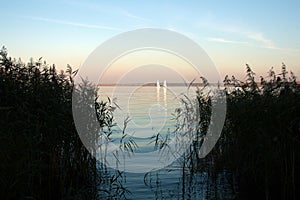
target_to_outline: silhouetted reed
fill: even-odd
[[[272,68],[266,77],[260,77],[260,82],[256,82],[256,76],[249,65],[246,65],[246,80],[242,81],[226,76],[222,87],[226,95],[227,103],[227,115],[221,136],[212,151],[204,158],[199,158],[199,151],[203,147],[203,140],[208,132],[208,127],[217,123],[212,123],[212,106],[214,99],[221,100],[217,97],[224,94],[219,93],[203,78],[203,87],[197,89],[195,98],[191,98],[185,95],[181,97],[182,107],[175,110],[175,119],[177,123],[174,132],[180,135],[187,135],[192,142],[186,152],[179,160],[182,171],[182,195],[186,190],[188,174],[203,172],[208,175],[206,191],[210,193],[207,198],[221,199],[218,187],[219,175],[224,173],[228,184],[231,185],[232,198],[245,199],[297,199],[300,195],[296,189],[299,185],[300,153],[299,139],[300,135],[300,87],[293,72],[288,72],[286,66],[282,63],[282,72],[276,75]],[[167,139],[158,134],[155,140],[156,147],[166,150]]]
[[[222,92],[213,88],[205,78],[201,77],[203,87],[197,88],[195,99],[186,95],[181,97],[182,107],[175,110],[174,117],[178,124],[165,136],[158,134],[152,138],[155,149],[159,149],[164,156],[173,156],[168,144],[174,134],[178,136],[178,149],[187,148],[185,152],[176,162],[181,172],[180,183],[176,187],[177,192],[162,188],[163,181],[158,172],[150,172],[145,175],[145,183],[154,191],[155,198],[205,198],[222,199],[226,198],[247,199],[298,199],[300,195],[296,188],[299,186],[300,154],[299,143],[300,131],[300,87],[293,73],[287,71],[286,65],[282,63],[282,71],[278,74],[272,69],[258,81],[250,66],[246,64],[246,80],[242,81],[227,75],[224,80]],[[32,60],[27,64],[9,57],[5,48],[0,51],[0,193],[1,199],[126,199],[131,192],[125,187],[126,179],[125,173],[106,167],[107,143],[99,142],[104,136],[109,142],[115,126],[110,98],[107,102],[97,100],[97,89],[87,81],[82,80],[82,85],[74,86],[74,78],[77,72],[68,66],[66,71],[58,73],[54,65],[50,66],[40,59],[36,61]],[[221,136],[212,151],[204,158],[199,159],[199,153],[210,125],[213,132],[217,123],[213,123],[212,105],[218,105],[218,101],[222,100],[221,95],[226,95],[227,109],[226,119]],[[126,133],[128,118],[124,122],[118,150],[114,152],[116,166],[121,165],[121,159],[125,162],[124,153],[133,154],[137,146],[134,140]],[[77,94],[73,101],[84,102],[73,109],[77,110],[82,118],[82,128],[86,130],[85,140],[82,141],[76,130],[72,115],[72,91]],[[232,194],[225,197],[220,188],[225,182]],[[205,193],[197,193],[199,186]],[[101,163],[95,159],[99,153]],[[93,111],[97,118],[89,116]],[[205,177],[198,180],[198,176]],[[180,141],[179,136],[185,139]]]
[[[233,176],[238,177],[239,198],[246,199],[295,199],[299,198],[299,194],[296,189],[300,180],[297,176],[300,165],[300,151],[299,147],[300,125],[299,117],[300,109],[300,89],[295,76],[292,72],[288,73],[285,64],[282,64],[282,71],[278,75],[271,69],[267,77],[261,77],[260,82],[256,82],[254,73],[248,64],[246,67],[246,79],[244,82],[236,79],[233,75],[231,80],[226,76],[224,81],[224,85],[227,98],[227,116],[221,137],[211,153],[203,159],[199,159],[195,154],[201,146],[202,141],[196,137],[185,157],[184,164],[188,164],[187,168],[191,171],[201,171],[210,173],[212,177],[221,171],[227,170],[231,171]],[[193,103],[196,107],[199,106],[199,125],[193,129],[196,134],[198,129],[200,134],[206,134],[208,125],[211,123],[211,98],[199,93],[197,95],[198,104]],[[190,118],[191,110],[186,109],[185,119]]]
[[[46,64],[41,57],[37,62],[32,59],[26,65],[20,60],[16,60],[9,57],[4,46],[0,52],[0,153],[0,195],[1,199],[126,199],[126,195],[130,193],[122,184],[124,179],[123,174],[116,170],[107,170],[105,166],[98,163],[95,158],[96,154],[96,146],[100,133],[109,134],[114,121],[111,110],[106,102],[96,102],[96,96],[88,94],[96,94],[96,88],[87,81],[75,88],[74,83],[74,76],[78,73],[68,66],[66,72],[57,73],[55,66]],[[96,114],[98,118],[88,122],[82,126],[88,130],[85,142],[88,141],[88,147],[95,147],[94,149],[86,149],[77,133],[72,116],[72,92],[76,94],[73,100],[80,102],[75,109],[86,119],[90,120],[90,107]],[[92,106],[88,103],[92,102]]]

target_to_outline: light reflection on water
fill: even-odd
[[[115,128],[112,138],[116,139],[120,138],[122,126],[124,120],[128,115],[131,119],[125,132],[133,137],[139,148],[135,152],[149,152],[154,151],[154,143],[149,144],[151,136],[155,135],[159,133],[163,135],[173,131],[175,126],[176,121],[172,120],[174,116],[175,109],[180,107],[178,95],[187,92],[186,87],[166,87],[136,86],[121,86],[116,87],[110,86],[104,86],[99,88],[100,99],[106,101],[108,97],[115,100],[115,102],[121,109],[117,108],[114,112],[114,117],[119,126]],[[123,184],[132,194],[126,197],[130,199],[222,199],[233,199],[236,191],[236,181],[230,172],[220,172],[216,174],[214,179],[206,172],[190,174],[188,171],[182,169],[180,162],[175,162],[166,168],[145,174],[143,173],[125,173],[126,180]]]
[[[128,115],[130,119],[125,132],[133,137],[138,146],[138,148],[134,151],[141,153],[154,151],[154,143],[149,143],[152,141],[151,137],[159,133],[163,136],[173,131],[175,126],[176,120],[174,120],[174,112],[176,108],[180,107],[178,96],[180,93],[185,92],[186,88],[182,87],[169,87],[137,86],[120,86],[116,87],[112,86],[106,86],[102,87],[99,87],[100,100],[107,101],[107,97],[114,99],[115,103],[121,108],[116,108],[114,112],[114,119],[118,126],[113,127],[114,132],[111,137],[116,144],[120,140],[124,121]],[[116,106],[113,103],[112,106]]]
[[[158,133],[162,134],[166,134],[168,130],[174,127],[176,122],[172,120],[174,112],[176,108],[180,107],[179,101],[176,94],[180,94],[180,92],[184,92],[185,88],[183,87],[174,87],[170,88],[160,87],[160,88],[148,86],[121,86],[117,87],[100,87],[100,96],[102,100],[107,100],[107,96],[112,99],[116,99],[116,103],[123,110],[117,109],[114,112],[114,117],[117,123],[122,126],[125,118],[129,116],[131,120],[128,125],[127,130],[126,128],[128,134],[132,134],[136,137],[145,138],[150,137]]]

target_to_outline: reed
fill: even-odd
[[[87,81],[75,89],[74,80],[77,72],[68,66],[66,72],[57,72],[55,65],[49,65],[40,59],[26,63],[9,57],[6,48],[0,50],[0,127],[0,193],[1,199],[127,199],[131,193],[126,187],[126,175],[118,170],[109,169],[106,165],[107,143],[98,143],[104,135],[110,142],[114,125],[112,101],[98,101],[97,89]],[[246,65],[246,79],[242,81],[232,77],[226,76],[223,83],[227,101],[227,115],[221,136],[212,151],[204,158],[200,159],[198,155],[212,120],[212,108],[221,93],[211,89],[207,80],[201,76],[203,84],[197,89],[195,98],[191,98],[186,95],[181,96],[182,107],[175,110],[174,115],[177,125],[165,137],[158,133],[153,137],[154,149],[159,149],[163,155],[173,156],[168,144],[175,132],[178,137],[178,149],[188,147],[186,152],[178,159],[182,174],[180,181],[181,198],[191,198],[192,192],[197,186],[193,174],[206,174],[206,198],[223,199],[222,195],[218,192],[220,174],[224,173],[233,193],[232,197],[240,199],[298,199],[300,195],[296,188],[299,187],[300,153],[299,139],[300,135],[300,87],[294,74],[287,71],[286,65],[282,63],[282,71],[278,74],[271,68],[266,77],[260,77],[259,81],[249,65]],[[88,131],[87,139],[89,150],[86,149],[77,133],[72,116],[72,91],[77,93],[75,101],[84,102],[77,109],[85,120],[85,127]],[[120,165],[121,155],[133,155],[138,144],[125,132],[129,118],[124,121],[119,148],[115,153],[116,163]],[[145,183],[153,189],[157,199],[165,196],[158,173],[150,172],[145,175]],[[96,112],[97,119],[90,118],[90,112]],[[94,158],[100,151],[101,163]],[[179,136],[185,139],[180,143]]]
[[[225,90],[227,98],[227,116],[221,137],[211,153],[201,160],[195,155],[202,146],[202,138],[207,132],[207,128],[211,121],[211,106],[212,98],[202,93],[198,89],[196,101],[188,101],[184,100],[184,104],[183,121],[178,122],[187,128],[191,123],[187,124],[188,121],[195,119],[197,120],[198,125],[188,128],[189,131],[193,131],[196,135],[192,144],[188,152],[184,156],[183,167],[187,167],[191,171],[197,171],[208,172],[213,177],[221,171],[228,170],[233,172],[233,176],[238,177],[239,183],[239,198],[246,199],[262,198],[267,199],[295,199],[299,198],[299,194],[296,189],[300,180],[297,176],[297,170],[300,166],[299,132],[300,126],[299,116],[300,110],[300,88],[292,71],[288,72],[285,64],[282,64],[282,71],[278,75],[271,69],[267,77],[261,77],[260,83],[256,83],[256,76],[249,65],[246,65],[246,81],[237,80],[233,75],[231,80],[226,76],[224,82]],[[199,118],[195,118],[191,119],[191,115],[197,115],[196,109],[199,109]]]
[[[1,161],[0,168],[0,193],[1,199],[97,199],[101,198],[110,199],[126,199],[129,192],[123,185],[123,174],[116,170],[108,171],[105,166],[98,163],[95,158],[96,148],[87,150],[80,139],[75,127],[72,114],[72,91],[77,93],[75,101],[83,102],[78,109],[85,118],[89,119],[89,94],[95,94],[96,89],[86,81],[78,88],[74,88],[74,78],[77,72],[68,66],[66,72],[57,72],[55,65],[49,65],[40,58],[35,62],[32,58],[27,65],[20,60],[11,59],[8,55],[7,50],[3,47],[0,52],[0,157]],[[97,102],[93,99],[92,110],[97,113],[96,126],[90,120],[86,125],[90,131],[87,139],[94,148],[97,143],[100,133],[110,134],[113,123],[113,117],[107,102]]]
[[[288,72],[286,65],[282,64],[282,73],[276,74],[272,68],[266,77],[260,77],[260,82],[256,82],[256,75],[248,64],[246,67],[246,80],[242,81],[226,76],[224,80],[224,90],[227,100],[227,115],[221,136],[213,150],[204,158],[200,159],[198,153],[203,146],[203,141],[208,131],[209,125],[213,126],[211,109],[215,99],[220,100],[217,95],[222,95],[209,87],[209,83],[202,77],[203,87],[197,89],[195,98],[190,98],[184,94],[181,98],[182,107],[175,110],[174,120],[178,121],[173,133],[187,137],[187,141],[193,141],[179,160],[182,171],[182,195],[185,189],[187,174],[202,173],[208,174],[207,185],[210,198],[218,199],[218,181],[219,174],[225,173],[232,191],[233,197],[241,199],[298,199],[300,195],[296,189],[300,183],[298,172],[300,168],[300,150],[299,145],[300,131],[300,87],[293,72]],[[167,152],[168,136],[163,137],[158,133],[154,139],[155,147]],[[180,144],[186,149],[187,144]],[[183,194],[182,198],[187,197]]]

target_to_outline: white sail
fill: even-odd
[[[157,79],[157,83],[156,84],[158,89],[160,86],[160,84],[158,80]]]
[[[163,85],[165,87],[167,87],[167,83],[166,80],[164,80]]]

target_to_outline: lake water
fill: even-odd
[[[134,153],[145,153],[154,151],[154,143],[151,143],[151,137],[157,134],[166,135],[174,130],[176,123],[174,119],[175,109],[180,107],[180,96],[187,93],[187,87],[161,87],[159,88],[151,86],[101,86],[99,90],[100,99],[105,100],[109,97],[113,101],[112,106],[116,108],[114,112],[114,117],[117,125],[114,129],[112,138],[116,141],[120,138],[125,119],[128,116],[130,120],[126,129],[126,133],[134,138],[138,146]],[[237,192],[235,176],[225,171],[219,172],[213,176],[209,172],[195,173],[190,173],[187,169],[183,169],[182,164],[180,160],[176,160],[166,167],[146,173],[133,173],[125,172],[122,177],[122,185],[132,193],[125,196],[129,199],[233,199]],[[192,99],[195,88],[191,88],[188,92]],[[144,166],[156,164],[145,161]]]
[[[126,129],[128,133],[134,133],[135,137],[143,138],[147,138],[159,132],[164,133],[170,128],[173,127],[175,122],[172,118],[174,118],[173,114],[176,108],[180,107],[179,100],[177,96],[181,93],[186,92],[186,88],[182,87],[167,87],[169,88],[162,87],[158,88],[149,86],[120,86],[116,87],[100,87],[100,95],[103,100],[107,100],[107,96],[114,100],[114,102],[121,108],[114,111],[114,116],[116,121],[118,125],[122,126],[125,116],[129,116],[131,120],[128,125],[127,129]]]

